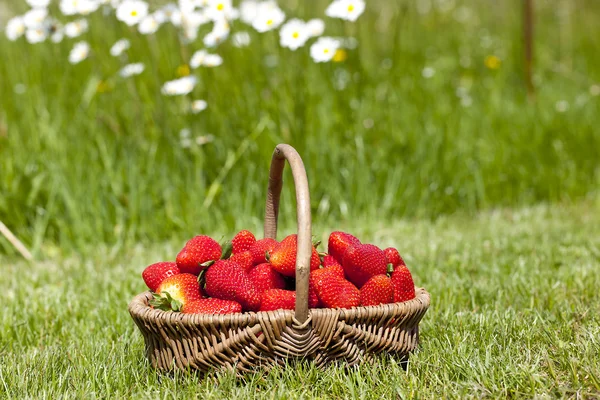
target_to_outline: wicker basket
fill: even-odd
[[[235,370],[240,373],[285,363],[294,359],[312,359],[319,367],[339,359],[353,366],[374,354],[382,352],[393,354],[404,359],[416,348],[418,341],[418,324],[430,305],[430,296],[423,288],[416,288],[416,298],[406,302],[348,309],[308,309],[308,294],[309,263],[312,248],[310,206],[308,183],[303,163],[299,155],[290,145],[276,146],[271,163],[264,231],[265,237],[276,238],[279,201],[282,185],[283,168],[286,158],[292,169],[296,190],[298,229],[298,248],[296,270],[296,311],[284,310],[218,315],[190,314],[163,311],[151,308],[148,303],[152,296],[150,292],[139,294],[129,304],[130,314],[144,336],[147,356],[153,367],[163,370],[182,369],[196,369],[202,371],[217,369]]]

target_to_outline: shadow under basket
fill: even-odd
[[[153,367],[161,370],[190,369],[206,372],[216,369],[245,373],[284,364],[293,360],[311,360],[318,366],[341,360],[351,367],[369,359],[372,355],[383,352],[405,360],[416,347],[419,340],[418,325],[430,305],[430,295],[422,288],[416,288],[416,298],[405,302],[347,309],[308,309],[308,285],[310,258],[312,250],[311,233],[310,202],[306,174],[301,158],[291,146],[278,144],[273,155],[268,190],[265,223],[265,237],[276,238],[278,213],[284,163],[288,161],[292,169],[296,191],[298,226],[298,247],[296,267],[296,309],[218,315],[181,313],[154,309],[148,305],[153,296],[149,291],[137,295],[129,305],[129,312],[144,337],[147,357]]]

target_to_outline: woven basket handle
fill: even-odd
[[[312,241],[310,199],[307,175],[302,159],[294,148],[286,144],[279,144],[274,151],[271,163],[265,216],[264,233],[265,238],[276,238],[280,196],[282,187],[282,175],[286,158],[291,167],[295,186],[297,206],[298,242],[296,262],[296,294],[295,317],[298,322],[304,323],[308,317],[308,292],[310,261],[313,246]]]

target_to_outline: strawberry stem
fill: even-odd
[[[388,263],[387,266],[387,275],[390,276],[394,271],[394,267],[392,263]]]

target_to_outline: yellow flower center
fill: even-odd
[[[501,61],[498,56],[492,55],[490,55],[485,58],[484,63],[487,68],[493,70],[497,69],[500,67]]]
[[[190,69],[188,65],[186,64],[182,64],[184,65],[180,65],[177,69],[177,76],[181,77],[190,75]]]
[[[272,19],[268,19],[270,20],[267,20],[266,24],[269,25],[269,26],[273,24],[273,20]]]
[[[348,56],[347,52],[343,49],[337,49],[334,55],[332,60],[335,62],[342,62],[346,60]]]
[[[131,12],[131,16],[134,17],[138,15],[138,14],[137,10],[132,10]]]
[[[294,39],[297,39],[299,37],[299,33],[298,32],[294,32],[292,35]]]
[[[324,54],[328,54],[329,53],[329,49],[327,48],[326,48],[323,50]]]
[[[351,4],[347,6],[349,7],[347,8],[348,12],[352,12],[354,9],[354,5]]]
[[[217,10],[220,11],[222,11],[224,9],[224,5],[223,3],[219,3],[217,6]]]

